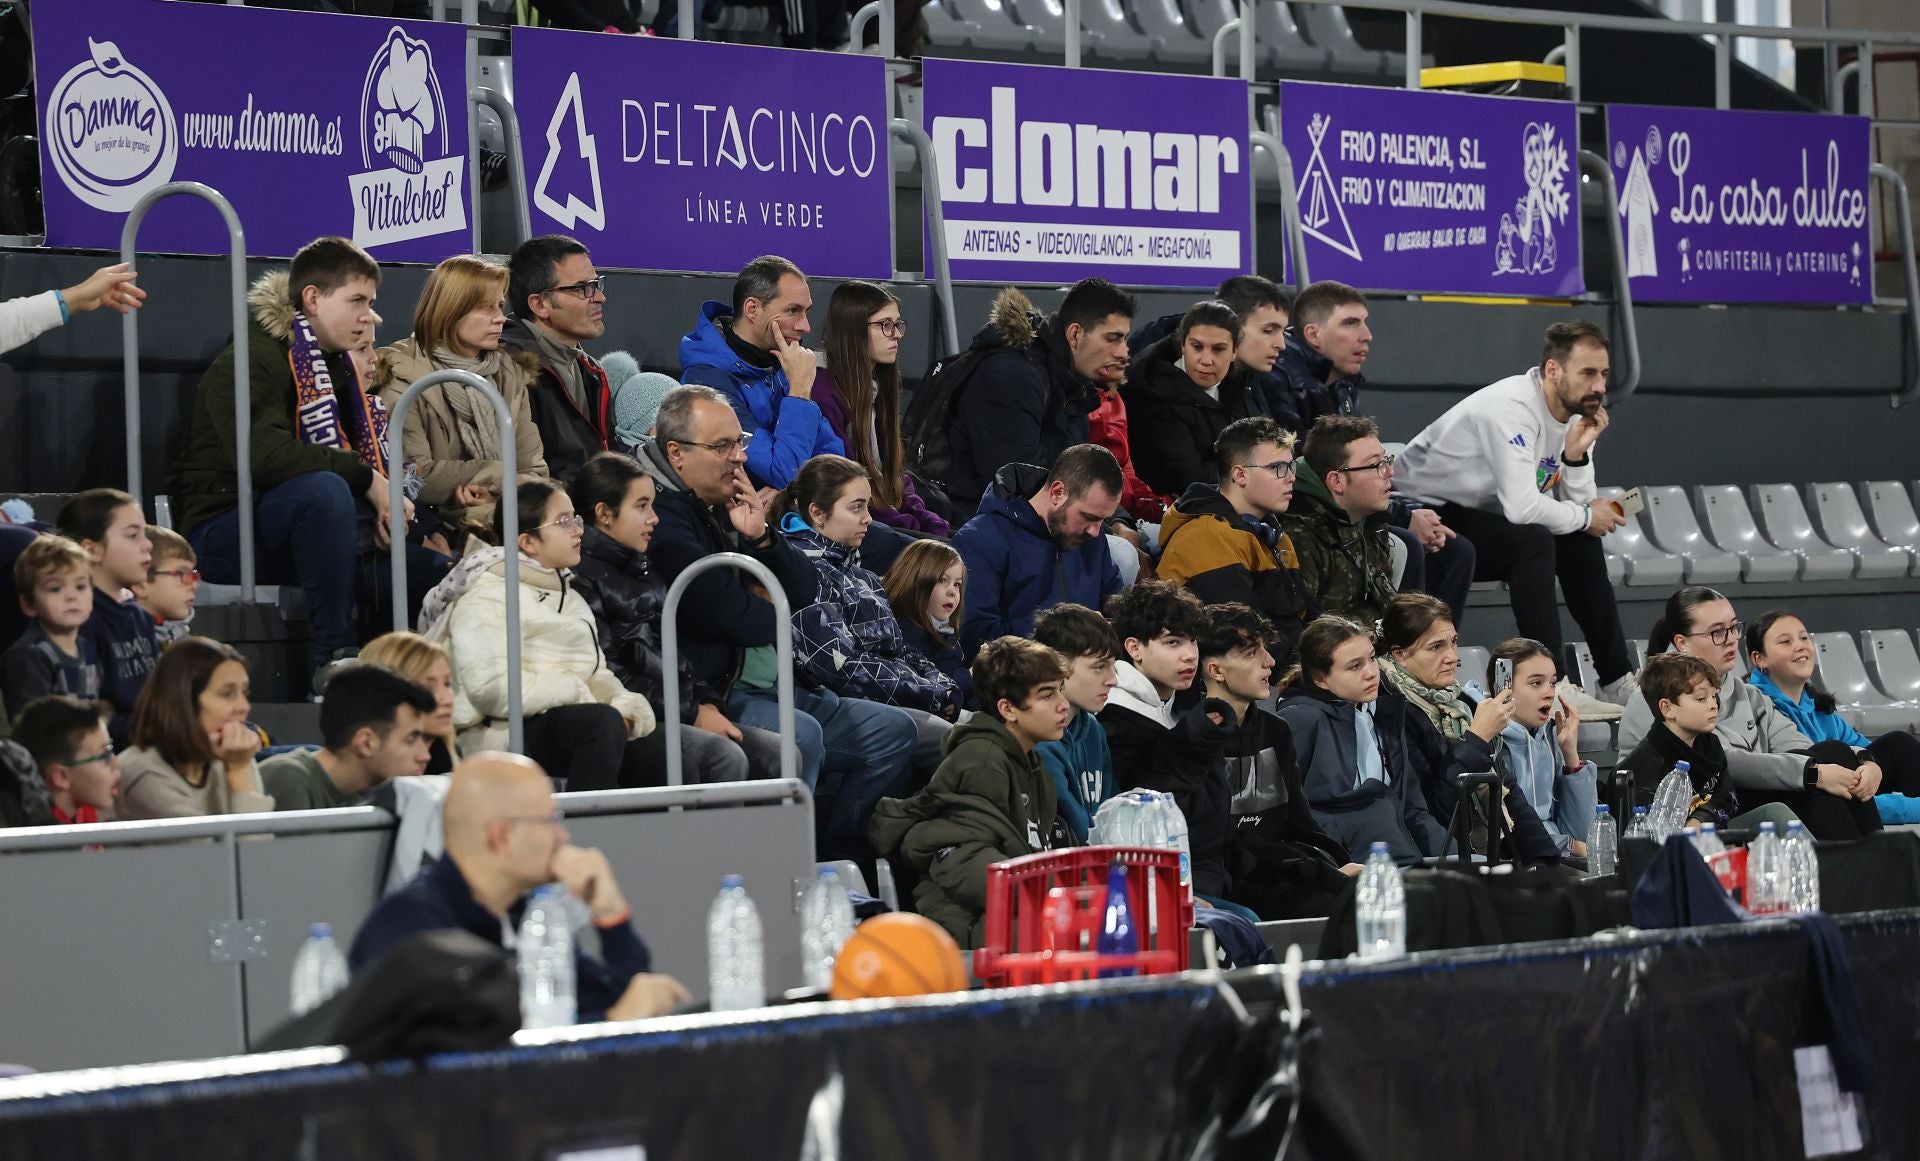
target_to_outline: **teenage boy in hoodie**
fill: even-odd
[[[1116,663],[1116,688],[1098,717],[1107,735],[1120,786],[1170,791],[1212,774],[1229,735],[1238,725],[1226,703],[1209,699],[1176,716],[1173,698],[1192,685],[1198,672],[1198,638],[1207,628],[1206,615],[1195,595],[1164,580],[1141,581],[1108,601],[1105,613],[1126,656]]]
[[[1772,821],[1782,829],[1796,818],[1790,808],[1778,803],[1767,803],[1743,814],[1723,745],[1715,733],[1719,720],[1719,674],[1707,660],[1673,651],[1652,655],[1638,677],[1638,690],[1658,719],[1632,751],[1619,762],[1619,768],[1633,775],[1637,805],[1651,806],[1661,781],[1681,760],[1689,763],[1693,790],[1687,816],[1689,823],[1712,822],[1721,827],[1756,827],[1761,821]]]
[[[144,516],[138,503],[127,493],[103,487],[79,493],[63,504],[56,521],[61,534],[78,544],[87,556],[94,591],[90,615],[81,629],[78,656],[96,658],[102,668],[100,695],[113,709],[109,730],[117,748],[129,745],[131,716],[138,697],[159,658],[160,644],[151,617],[135,603],[121,600],[124,592],[146,580],[151,557]]]
[[[1039,744],[1060,739],[1074,710],[1064,691],[1069,667],[1057,652],[1035,642],[1008,636],[983,646],[971,670],[981,711],[950,731],[944,743],[946,755],[928,786],[908,799],[882,798],[867,831],[876,851],[910,872],[915,911],[941,924],[963,948],[979,947],[983,940],[988,866],[1066,844],[1064,836],[1056,835],[1057,801],[1053,782],[1034,751]]]
[[[1070,667],[1063,691],[1075,711],[1060,740],[1040,743],[1036,750],[1054,783],[1060,817],[1079,844],[1087,841],[1092,817],[1102,803],[1120,791],[1105,732],[1097,717],[1104,709],[1116,682],[1116,652],[1112,626],[1099,614],[1083,606],[1062,603],[1044,611],[1035,619],[1034,640],[1058,652]]]

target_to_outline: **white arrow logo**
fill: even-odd
[[[582,221],[597,231],[605,231],[605,221],[596,147],[592,136],[587,131],[581,94],[579,73],[571,74],[546,131],[548,150],[534,193],[535,205],[569,230]],[[584,203],[573,192],[567,192],[564,205],[548,193],[548,183],[563,152],[561,131],[570,111],[579,155],[587,164],[591,183],[591,203]]]

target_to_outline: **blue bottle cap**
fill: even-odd
[[[1759,833],[1775,833],[1776,830],[1775,823],[1771,821],[1764,821],[1759,824]]]
[[[331,929],[330,924],[322,922],[310,923],[309,939],[331,938]]]
[[[1387,843],[1383,841],[1376,841],[1371,844],[1370,853],[1374,853],[1385,854],[1389,853],[1389,848]]]
[[[1601,815],[1610,815],[1610,806],[1606,804],[1596,804],[1595,811],[1596,816]]]
[[[730,874],[723,877],[722,884],[724,889],[729,889],[742,888],[744,883],[743,877],[736,874]]]

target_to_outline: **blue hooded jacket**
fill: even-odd
[[[1102,803],[1119,792],[1106,733],[1097,716],[1080,709],[1068,724],[1060,740],[1037,743],[1034,750],[1051,777],[1056,789],[1058,816],[1070,829],[1079,843],[1086,843],[1093,814]]]
[[[729,344],[724,326],[731,321],[730,304],[710,300],[703,304],[700,322],[680,340],[681,383],[710,386],[727,396],[744,431],[753,435],[747,450],[749,475],[759,485],[783,488],[789,485],[803,463],[818,454],[845,455],[845,447],[813,400],[789,397],[787,376],[779,366],[761,367],[747,361]]]
[[[1816,743],[1823,741],[1838,741],[1856,748],[1866,748],[1872,741],[1837,713],[1823,713],[1817,709],[1812,691],[1804,688],[1798,701],[1789,701],[1784,691],[1763,671],[1755,670],[1747,679],[1752,686],[1766,695],[1780,712],[1795,724],[1808,739]]]
[[[951,543],[966,564],[965,611],[961,626],[961,645],[969,659],[983,644],[1004,635],[1031,637],[1036,612],[1056,604],[1075,603],[1099,611],[1106,597],[1124,586],[1104,536],[1093,536],[1073,551],[1060,548],[1028,500],[1046,483],[1047,469],[1027,464],[1007,464],[995,476],[976,515],[956,532]]]

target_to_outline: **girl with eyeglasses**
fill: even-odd
[[[1760,690],[1742,680],[1738,671],[1744,628],[1729,600],[1714,589],[1696,586],[1681,589],[1670,596],[1649,637],[1649,653],[1676,651],[1706,660],[1720,677],[1718,722],[1713,732],[1725,749],[1729,773],[1744,805],[1752,807],[1776,801],[1794,812],[1817,839],[1854,839],[1882,828],[1873,799],[1880,787],[1883,772],[1870,753],[1858,752],[1841,740],[1813,741]],[[1630,696],[1619,728],[1618,751],[1628,754],[1650,733],[1657,712],[1645,696]]]

